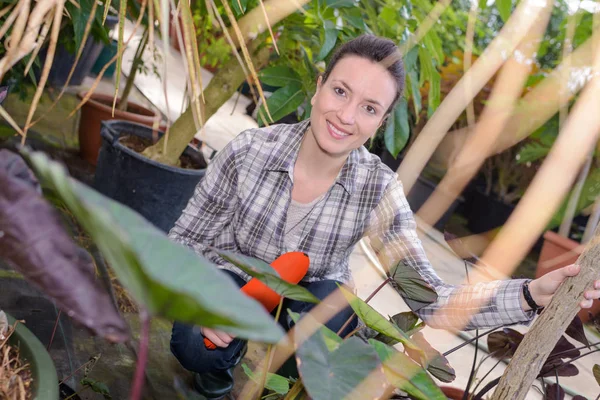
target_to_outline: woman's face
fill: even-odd
[[[365,58],[354,55],[348,55],[339,60],[324,83],[320,77],[317,86],[317,90],[311,101],[313,107],[311,113],[311,130],[317,144],[322,151],[334,157],[345,157],[353,150],[358,148],[373,136],[384,121],[386,113],[393,101],[397,90],[395,81],[389,72],[381,65]]]

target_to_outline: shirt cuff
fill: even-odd
[[[521,303],[521,295],[524,283],[529,279],[511,279],[509,280],[503,281],[498,290],[496,298],[496,308],[500,317],[502,325],[518,324],[517,323],[529,324],[535,316],[535,312],[533,310],[527,311],[524,310]]]

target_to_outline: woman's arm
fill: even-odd
[[[526,280],[517,279],[456,286],[444,283],[432,268],[416,232],[416,223],[405,197],[400,182],[393,178],[386,189],[382,199],[371,215],[368,233],[372,245],[382,264],[388,269],[399,262],[403,262],[414,269],[438,293],[438,301],[414,311],[430,326],[440,328],[470,329],[529,322],[535,314],[524,309],[521,304],[522,288]]]
[[[223,259],[206,246],[213,246],[225,249],[233,248],[234,244],[232,238],[230,240],[220,235],[231,223],[238,204],[237,190],[238,184],[238,170],[251,142],[251,131],[247,131],[240,134],[223,148],[210,163],[204,176],[197,186],[192,197],[168,235],[174,241],[180,243],[191,248],[197,253],[220,265],[227,264]]]

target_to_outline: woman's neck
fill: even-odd
[[[319,146],[311,132],[306,132],[301,144],[296,162],[295,169],[299,169],[303,175],[319,179],[334,180],[346,161],[347,157],[335,157],[323,151]]]

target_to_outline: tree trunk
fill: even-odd
[[[170,128],[170,134],[162,138],[155,144],[145,149],[143,155],[153,160],[170,165],[176,165],[180,156],[197,132],[191,107],[188,107],[184,113],[180,116]],[[245,75],[236,58],[232,57],[219,71],[212,79],[204,90],[205,104],[201,104],[202,120],[206,121],[235,93],[237,89],[245,80]],[[264,47],[252,55],[252,61],[258,70],[268,63],[270,52],[270,47]],[[165,139],[167,145],[165,150]]]
[[[492,400],[520,400],[525,398],[548,356],[565,330],[579,310],[579,304],[583,297],[584,290],[591,288],[592,282],[600,276],[600,227],[596,230],[594,239],[587,245],[577,262],[581,267],[581,272],[576,276],[565,280],[549,304],[531,328],[518,348],[493,395]]]

